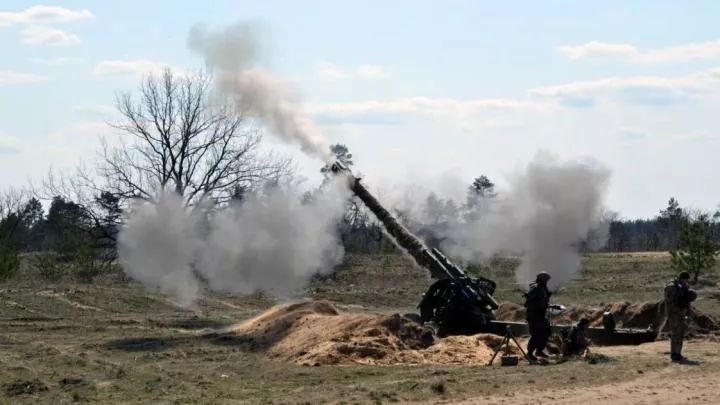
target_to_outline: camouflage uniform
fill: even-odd
[[[530,284],[530,288],[526,296],[525,309],[526,307],[526,319],[531,337],[528,343],[527,349],[529,358],[534,360],[536,356],[546,357],[544,350],[551,335],[551,327],[546,315],[550,300],[551,293],[548,289],[546,283],[550,276],[543,272],[537,277],[536,282]]]
[[[681,278],[676,278],[667,284],[664,291],[665,306],[671,340],[671,359],[675,361],[683,360],[682,352],[683,342],[688,326],[688,318],[690,315],[690,307],[689,288],[679,280]]]
[[[566,338],[564,348],[564,355],[567,356],[582,354],[587,349],[588,345],[586,334],[586,329],[589,322],[588,320],[584,318],[570,329]]]

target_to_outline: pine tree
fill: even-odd
[[[711,217],[708,213],[703,213],[694,218],[685,217],[680,225],[680,231],[678,241],[678,249],[670,250],[672,266],[679,271],[687,271],[693,276],[693,283],[697,283],[700,275],[705,271],[712,268],[716,262],[716,257],[720,251],[720,245],[713,240],[713,230],[714,220],[720,216],[720,213],[716,213]]]

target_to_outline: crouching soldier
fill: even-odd
[[[683,342],[688,326],[688,320],[691,315],[690,310],[690,304],[694,301],[697,296],[695,291],[691,290],[688,285],[690,276],[688,272],[681,272],[679,276],[666,285],[664,292],[664,299],[671,343],[671,361],[678,363],[689,363],[690,361],[682,355]]]
[[[587,327],[589,326],[589,319],[583,318],[569,330],[563,342],[563,356],[569,357],[570,356],[583,356],[588,347],[588,342],[586,336]]]

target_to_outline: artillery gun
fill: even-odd
[[[471,277],[436,248],[430,249],[408,230],[387,210],[379,202],[342,162],[336,160],[329,168],[336,175],[345,177],[352,192],[360,199],[382,224],[394,243],[420,266],[428,270],[434,281],[419,302],[420,317],[419,321],[435,335],[440,337],[451,335],[471,335],[479,333],[490,333],[502,336],[510,329],[513,334],[520,335],[529,333],[527,323],[502,321],[496,319],[493,311],[498,309],[499,305],[493,296],[497,285],[494,281],[483,277]],[[652,324],[646,329],[616,329],[611,315],[605,314],[603,321],[605,328],[588,328],[586,332],[588,338],[600,344],[611,345],[639,344],[654,341],[659,333]],[[572,325],[553,325],[554,332],[566,332]]]

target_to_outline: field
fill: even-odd
[[[134,284],[125,284],[110,274],[89,285],[65,281],[52,284],[38,281],[33,268],[24,268],[21,276],[1,286],[0,359],[2,366],[0,404],[72,403],[117,404],[329,404],[402,403],[561,403],[648,404],[693,402],[713,403],[720,390],[715,381],[720,375],[720,361],[714,336],[704,336],[686,342],[686,355],[705,361],[701,366],[677,366],[668,362],[669,343],[666,339],[637,347],[593,347],[597,362],[574,360],[552,365],[507,367],[453,364],[321,366],[315,367],[268,358],[260,348],[221,330],[253,317],[278,303],[261,295],[239,296],[208,294],[192,309],[179,308],[167,297]],[[411,267],[405,257],[391,256],[349,255],[334,276],[316,280],[307,288],[306,297],[329,300],[342,312],[373,311],[386,314],[411,312],[429,281],[426,274]],[[644,254],[595,254],[585,256],[582,277],[554,296],[554,301],[569,306],[596,307],[620,301],[639,302],[659,300],[664,283],[673,275],[667,255],[650,253]],[[498,300],[521,303],[521,294],[512,277],[514,260],[498,260],[487,274],[499,283]],[[704,277],[696,307],[711,316],[720,316],[719,292],[713,271]]]

